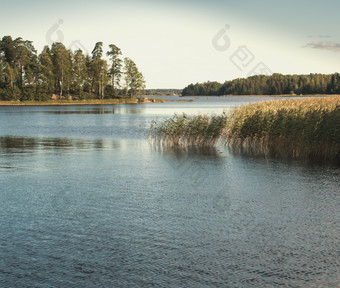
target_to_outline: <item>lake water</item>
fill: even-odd
[[[285,161],[247,155],[235,155],[224,146],[208,149],[190,149],[168,150],[151,147],[148,142],[148,129],[152,120],[171,116],[175,113],[219,112],[244,103],[262,100],[256,97],[235,97],[231,98],[201,98],[189,103],[177,103],[101,106],[0,107],[0,287],[340,287],[340,214],[340,168]]]

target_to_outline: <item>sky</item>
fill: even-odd
[[[340,10],[340,1],[336,0],[311,1],[303,0],[288,0],[284,1],[270,0],[244,0],[240,1],[230,0],[180,0],[104,0],[88,1],[84,0],[34,1],[14,0],[8,1],[0,0],[0,37],[7,35],[32,41],[39,53],[45,45],[50,45],[55,41],[61,42],[68,48],[75,50],[81,48],[84,52],[91,53],[96,42],[102,41],[106,50],[111,43],[121,48],[124,57],[129,57],[135,62],[145,78],[148,89],[181,89],[191,83],[210,81],[223,82],[237,78],[247,77],[252,75],[277,73],[288,74],[331,73],[340,72],[340,18],[337,14]]]

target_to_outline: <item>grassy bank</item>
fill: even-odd
[[[105,99],[101,100],[97,99],[75,100],[64,100],[66,99],[60,100],[38,101],[26,101],[22,102],[18,101],[0,101],[0,106],[43,106],[64,105],[101,105],[122,104],[126,104],[147,103],[152,102],[156,103],[160,103],[165,102],[165,101],[161,99],[156,99],[150,98],[149,97],[148,102],[144,102],[138,99],[123,98],[119,99]]]
[[[229,115],[213,116],[202,115],[191,117],[185,115],[177,116],[160,123],[153,123],[150,132],[150,137],[154,143],[164,144],[168,146],[188,145],[205,146],[213,145],[221,139],[229,146],[236,149],[248,149],[258,154],[262,154],[293,159],[340,160],[340,97],[334,97],[322,98],[267,101],[248,105],[234,109]]]

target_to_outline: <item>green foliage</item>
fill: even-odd
[[[111,61],[111,66],[109,71],[109,75],[111,79],[111,83],[112,91],[114,93],[111,93],[113,97],[116,96],[116,88],[120,88],[120,84],[122,75],[122,66],[123,66],[122,62],[124,62],[119,58],[122,54],[121,49],[116,46],[117,45],[111,44],[109,45],[110,51],[107,52],[107,56],[109,56]]]
[[[103,42],[97,42],[95,45],[95,46],[92,52],[92,60],[101,59],[103,54]]]
[[[95,92],[99,99],[103,99],[104,97],[104,89],[108,82],[107,63],[106,61],[100,58],[96,58],[91,62],[90,71],[92,78],[92,88]]]
[[[117,96],[116,92],[117,93],[114,89],[112,85],[108,85],[105,87],[104,96],[105,94],[105,99],[112,99],[116,97]]]
[[[39,61],[40,65],[39,67],[38,82],[41,85],[37,85],[37,94],[52,95],[54,92],[54,80],[53,65],[50,50],[48,46],[46,46],[39,56]]]
[[[201,84],[197,83],[195,84],[191,84],[187,87],[183,89],[182,94],[184,96],[215,96],[219,95],[218,92],[221,88],[222,86],[223,85],[217,82],[208,82],[210,81]]]
[[[294,94],[298,95],[303,94],[335,94],[340,93],[340,75],[337,73],[332,75],[313,74],[307,75],[290,75],[274,74],[270,76],[258,75],[247,78],[241,78],[230,81],[226,81],[223,85],[217,82],[207,82],[200,84],[191,84],[183,89],[182,96],[203,96],[214,95],[218,96],[225,95],[271,95]]]
[[[327,87],[327,92],[330,94],[340,94],[340,74],[338,73],[332,74],[330,82]]]
[[[66,97],[73,96],[77,99],[96,99],[112,98],[121,96],[125,93],[134,96],[141,92],[145,87],[145,82],[142,74],[131,59],[124,63],[128,66],[123,68],[123,61],[119,58],[122,54],[120,48],[113,44],[109,45],[109,50],[106,54],[110,60],[110,67],[104,58],[103,42],[97,42],[92,52],[92,57],[89,55],[84,55],[82,50],[78,50],[74,52],[68,49],[61,43],[54,43],[50,46],[45,46],[42,52],[38,55],[31,41],[24,40],[20,37],[13,40],[11,36],[4,36],[0,41],[0,100],[13,101],[43,101],[50,100],[52,95],[57,95],[61,100]],[[126,86],[121,89],[121,82],[124,69],[124,73]]]
[[[0,99],[6,101],[7,101],[11,100],[16,101],[20,100],[21,96],[21,90],[16,86],[12,86],[14,87],[9,87],[1,90],[0,93]]]
[[[71,88],[73,93],[71,94],[78,94],[80,98],[83,98],[83,94],[85,83],[87,79],[87,75],[88,71],[86,63],[86,58],[82,51],[83,50],[78,49],[72,56],[73,56],[73,62],[72,60],[73,65],[72,72],[72,84]]]
[[[124,87],[127,94],[131,97],[136,96],[137,94],[141,95],[141,91],[145,89],[145,82],[143,74],[139,71],[134,61],[129,58],[124,58],[125,69],[124,70],[125,83],[125,87]]]
[[[15,44],[11,36],[4,36],[2,39],[0,47],[5,59],[6,64],[7,63],[13,68],[15,64],[15,60],[16,54]]]
[[[72,61],[71,55],[71,51],[67,50],[65,46],[61,43],[56,42],[52,44],[51,53],[51,57],[53,65],[54,81],[56,90],[58,95],[62,96],[64,91],[67,91],[69,88],[71,83]]]

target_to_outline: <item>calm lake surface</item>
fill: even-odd
[[[221,112],[235,106],[269,98],[247,97],[201,98],[189,103],[175,103],[103,106],[0,107],[0,287],[340,287],[340,208],[340,168],[233,154],[224,146],[208,149],[164,150],[150,147],[148,143],[148,129],[152,120],[171,116],[175,113]]]

